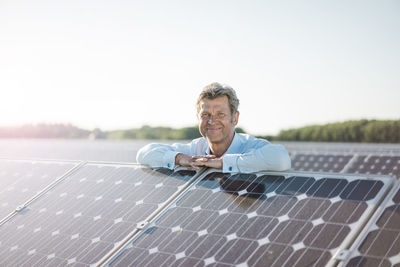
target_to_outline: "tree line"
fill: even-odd
[[[277,136],[257,136],[272,141],[303,141],[326,142],[355,142],[378,143],[400,143],[400,120],[359,120],[355,121],[350,121],[320,125],[305,126],[300,128],[284,130],[280,131]],[[197,126],[179,128],[165,127],[154,127],[146,125],[139,128],[135,128],[123,130],[107,131],[102,131],[101,129],[87,130],[68,124],[39,124],[35,125],[28,125],[13,127],[0,127],[0,138],[61,138],[120,139],[139,139],[178,140],[189,140],[201,137]],[[244,128],[236,127],[237,132],[245,133]]]
[[[348,121],[335,123],[331,123],[323,125],[315,125],[292,129],[284,130],[280,131],[278,135],[272,138],[276,140],[289,141],[303,141],[326,142],[354,142],[377,143],[400,143],[400,120],[355,120],[353,121]]]
[[[92,131],[82,129],[77,127],[70,124],[46,124],[42,124],[32,125],[31,124],[27,125],[7,127],[0,127],[0,138],[72,138],[88,138]]]

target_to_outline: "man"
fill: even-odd
[[[172,169],[177,165],[191,167],[198,169],[203,166],[220,169],[224,172],[239,172],[246,173],[255,172],[263,170],[278,171],[283,171],[291,168],[291,162],[287,151],[282,145],[272,144],[266,140],[256,138],[246,134],[240,134],[235,132],[235,127],[238,123],[239,115],[238,107],[239,101],[234,90],[230,86],[213,83],[204,88],[197,100],[197,114],[199,122],[199,130],[202,137],[194,140],[187,144],[175,144],[171,145],[151,143],[147,145],[139,150],[137,156],[137,163],[146,164],[152,167],[166,167]]]

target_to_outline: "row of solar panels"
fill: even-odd
[[[371,143],[346,143],[324,142],[278,142],[283,144],[290,152],[295,153],[303,152],[310,153],[326,153],[351,154],[373,154],[400,155],[400,144],[393,144]]]
[[[320,266],[340,264],[351,266],[393,266],[400,263],[400,183],[394,183],[393,177],[385,176],[293,172],[285,173],[262,172],[258,173],[229,175],[210,170],[195,171],[184,169],[173,171],[163,169],[153,170],[136,164],[119,164],[16,160],[0,160],[0,266],[56,266],[60,265],[83,266],[93,265],[134,266]]]
[[[400,177],[400,155],[376,155],[372,154],[364,155],[357,154],[353,155],[343,154],[334,154],[296,153],[291,154],[292,162],[292,169],[301,171],[322,172],[349,173],[375,174],[382,175],[388,175],[396,177]]]

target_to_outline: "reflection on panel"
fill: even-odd
[[[210,173],[190,190],[136,238],[118,255],[110,261],[110,266],[201,266],[210,264],[223,266],[245,264],[252,266],[325,266],[336,252],[357,232],[387,187],[390,179],[381,180],[350,176],[303,176],[296,174],[282,175],[267,173],[228,175],[220,173]]]
[[[400,182],[399,185],[391,196],[389,201],[387,202],[382,211],[363,237],[361,242],[357,249],[353,253],[350,259],[347,263],[347,266],[369,266],[373,267],[378,266],[400,266]]]
[[[174,172],[162,169],[156,171],[135,165],[126,165],[86,164],[77,171],[69,176],[47,193],[33,202],[26,208],[0,227],[0,266],[18,266],[22,265],[33,266],[51,266],[71,264],[78,265],[85,265],[94,264],[113,248],[119,242],[136,228],[137,224],[143,220],[185,185],[194,175],[195,171],[178,171]]]
[[[78,163],[68,162],[46,161],[8,160],[0,160],[0,220],[4,218],[19,206],[23,204],[40,192],[47,186],[58,179],[69,170],[76,166]]]
[[[292,161],[292,168],[295,170],[302,171],[325,172],[341,172],[346,165],[354,157],[351,155],[334,155],[312,154],[296,154]]]

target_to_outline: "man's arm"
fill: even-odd
[[[171,169],[175,168],[176,161],[176,157],[179,153],[186,154],[190,154],[191,144],[176,144],[170,145],[164,144],[152,143],[143,147],[137,152],[136,161],[141,164],[149,165],[151,167],[163,167]]]
[[[287,170],[291,168],[291,160],[289,155],[286,149],[281,145],[268,143],[263,146],[258,148],[254,148],[242,154],[225,154],[223,157],[223,172],[238,172],[247,173],[261,171],[283,171]]]
[[[257,140],[249,141],[254,148],[246,150],[241,154],[226,154],[218,158],[212,155],[205,155],[191,156],[195,153],[193,150],[194,143],[184,144],[174,144],[172,145],[152,143],[145,146],[138,151],[137,156],[137,162],[143,164],[149,165],[151,167],[163,167],[172,169],[177,165],[196,168],[205,167],[220,169],[224,172],[241,172],[246,173],[255,172],[263,170],[278,171],[284,171],[291,168],[291,161],[288,152],[282,145],[272,144],[264,140]]]

